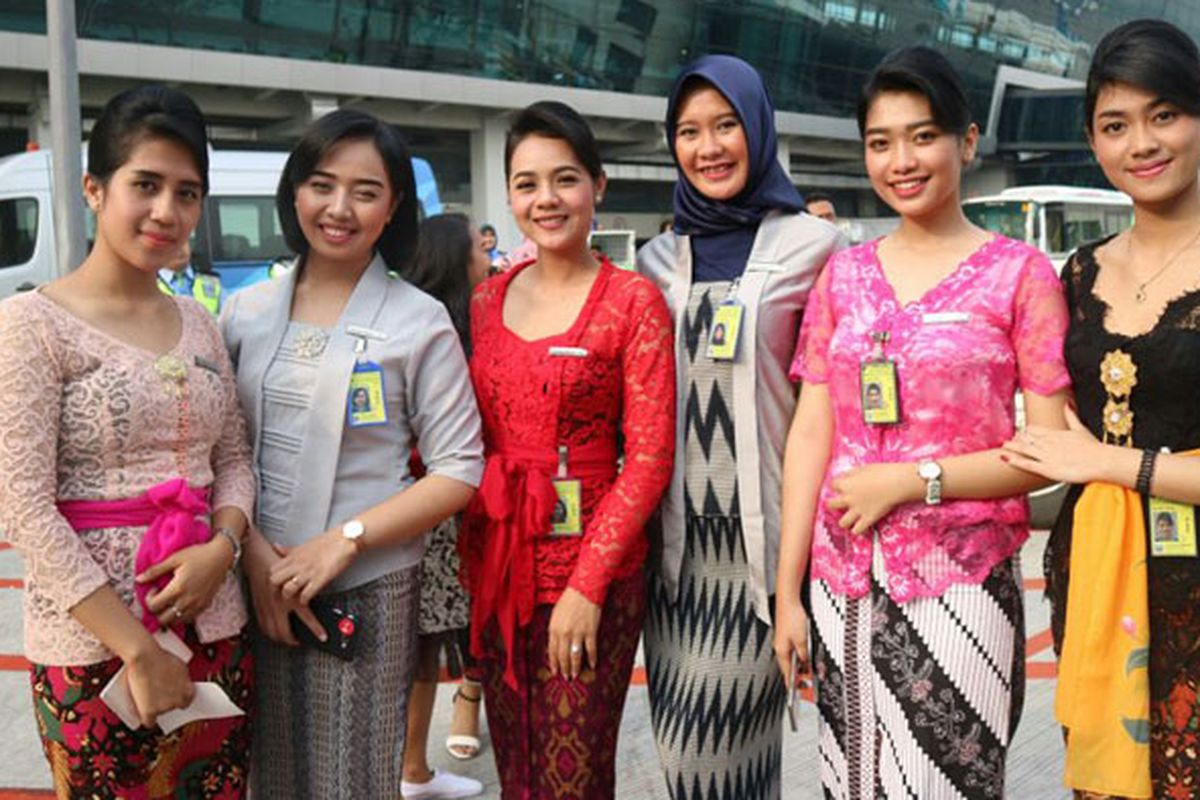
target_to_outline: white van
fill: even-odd
[[[275,210],[275,191],[288,154],[283,152],[236,151],[210,151],[210,189],[200,221],[190,241],[193,263],[216,270],[227,293],[265,279],[271,262],[290,255]],[[51,159],[48,149],[0,158],[0,298],[33,288],[52,279],[55,273],[56,251],[53,222]],[[442,212],[433,170],[425,159],[412,159],[422,213],[430,215]],[[94,223],[89,213],[87,223],[90,240]]]
[[[1132,224],[1132,201],[1125,193],[1109,190],[1060,186],[1025,186],[1006,189],[995,195],[970,199],[964,202],[963,209],[969,219],[978,226],[1030,244],[1044,251],[1059,272],[1070,253],[1082,245],[1122,231]]]

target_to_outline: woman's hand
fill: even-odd
[[[275,548],[283,558],[270,569],[270,581],[288,600],[296,600],[305,606],[332,581],[352,564],[358,552],[355,543],[343,536],[340,530],[327,531],[294,548],[287,548],[276,545]]]
[[[135,577],[135,581],[140,584],[151,583],[170,573],[171,579],[161,590],[149,592],[146,597],[146,607],[164,627],[190,622],[208,607],[224,582],[233,563],[234,555],[232,544],[223,536],[216,536],[208,542],[179,550]]]
[[[602,609],[575,589],[568,587],[554,606],[549,623],[548,661],[552,675],[562,675],[573,680],[583,672],[585,653],[589,668],[596,669],[598,655],[597,636]]]
[[[1077,484],[1081,484],[1100,479],[1108,454],[1108,447],[1095,438],[1069,406],[1064,411],[1067,430],[1057,430],[1031,425],[1003,445],[1002,459],[1011,466],[1056,481]]]
[[[308,606],[286,599],[270,580],[271,568],[283,559],[257,529],[251,528],[247,540],[244,561],[244,569],[250,586],[252,601],[259,630],[270,640],[280,644],[295,646],[299,644],[291,630],[289,615],[294,612],[308,628],[322,641],[326,640],[327,634]]]
[[[923,491],[923,484],[914,465],[906,463],[883,463],[868,465],[852,469],[831,480],[831,486],[835,493],[826,505],[830,510],[843,512],[838,524],[842,529],[849,529],[855,534],[863,534],[900,504],[918,499]]]
[[[797,672],[803,674],[809,670],[808,617],[799,599],[786,599],[780,594],[776,595],[776,615],[774,627],[774,649],[778,666],[785,684],[791,677],[791,658],[794,651],[797,657]]]
[[[150,644],[125,663],[127,684],[142,725],[148,728],[155,726],[159,715],[170,710],[186,708],[192,701],[195,693],[195,687],[189,675],[186,664],[151,640]]]

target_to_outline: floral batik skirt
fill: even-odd
[[[598,629],[599,668],[585,669],[577,680],[551,676],[548,664],[548,628],[553,605],[537,605],[530,625],[520,630],[515,638],[514,664],[519,688],[515,690],[504,681],[506,659],[502,641],[493,624],[484,635],[486,653],[480,664],[484,674],[485,703],[504,800],[609,800],[614,796],[617,737],[646,608],[645,577],[641,573],[611,583]]]
[[[247,716],[197,722],[186,725],[166,736],[158,729],[128,729],[100,697],[100,692],[122,666],[117,658],[85,666],[30,666],[34,708],[44,749],[50,768],[57,798],[144,800],[183,797],[205,800],[226,800],[245,797],[250,749],[250,724]],[[241,709],[252,709],[253,670],[250,643],[244,634],[202,645],[189,625],[182,638],[194,653],[187,670],[194,681],[215,681]]]
[[[827,799],[850,800],[867,797],[920,800],[1003,799],[1007,749],[1018,724],[1024,697],[1024,630],[1022,596],[1016,557],[996,566],[982,584],[950,586],[942,596],[897,603],[886,594],[882,560],[877,549],[869,594],[854,599],[834,592],[824,580],[812,581],[812,647],[819,721],[819,746],[822,782]]]

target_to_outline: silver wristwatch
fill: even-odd
[[[920,461],[917,468],[918,476],[926,482],[925,504],[930,505],[936,505],[942,502],[942,467],[935,461],[929,459]]]
[[[341,531],[342,537],[354,545],[356,552],[361,553],[365,546],[365,542],[361,539],[365,533],[365,525],[358,519],[351,519],[342,526]]]

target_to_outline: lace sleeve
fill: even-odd
[[[1068,314],[1061,283],[1048,259],[1040,253],[1034,253],[1027,260],[1022,270],[1014,298],[1013,324],[1011,337],[1017,361],[1018,378],[1021,389],[1048,396],[1069,386],[1070,380],[1064,360],[1063,345],[1068,323]]]
[[[63,388],[62,364],[49,343],[41,319],[28,304],[38,299],[29,294],[0,304],[0,432],[0,526],[9,542],[23,555],[27,580],[64,613],[108,582],[106,573],[88,552],[79,537],[57,510],[57,446]]]
[[[220,437],[214,446],[211,458],[213,474],[212,509],[228,506],[236,507],[244,513],[248,522],[254,522],[253,510],[256,492],[256,485],[251,466],[252,454],[246,422],[238,398],[233,368],[218,329],[204,311],[204,326],[209,333],[211,354],[220,371],[225,423]]]
[[[593,602],[603,604],[609,584],[625,563],[628,554],[644,535],[647,522],[669,483],[673,466],[675,426],[675,392],[673,328],[671,318],[661,294],[647,279],[636,282],[640,309],[622,350],[624,464],[620,475],[599,503],[583,541],[577,564],[568,584]]]
[[[804,311],[802,324],[794,357],[789,373],[791,380],[815,383],[826,383],[829,378],[828,351],[836,324],[830,291],[836,255],[825,266],[808,298]]]

